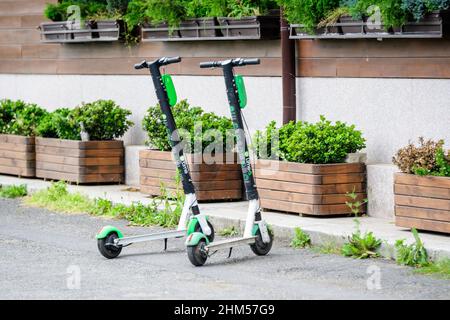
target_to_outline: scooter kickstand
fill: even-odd
[[[168,239],[166,237],[164,240],[164,251],[168,251],[167,250]]]
[[[229,252],[229,254],[227,258],[230,258],[232,254],[233,247],[230,247]]]

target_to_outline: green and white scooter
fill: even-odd
[[[210,256],[220,249],[229,249],[229,257],[233,247],[245,245],[250,245],[251,250],[257,255],[266,255],[271,251],[273,240],[273,235],[269,230],[267,224],[262,220],[258,194],[252,170],[246,138],[241,108],[245,108],[247,101],[246,91],[242,76],[234,74],[234,68],[249,65],[255,65],[260,64],[260,59],[239,59],[214,62],[207,62],[199,64],[201,68],[222,68],[227,91],[227,95],[237,142],[237,149],[242,170],[247,197],[249,201],[249,205],[245,228],[243,237],[234,238],[215,242],[210,240],[204,233],[196,232],[189,235],[186,241],[188,257],[192,264],[196,266],[203,266]]]
[[[167,240],[173,238],[182,238],[190,235],[194,233],[202,235],[211,242],[214,238],[214,231],[213,227],[209,222],[206,216],[200,214],[194,187],[186,160],[183,155],[183,151],[179,143],[180,139],[171,109],[177,102],[177,97],[171,76],[166,74],[161,75],[160,68],[167,65],[181,62],[181,58],[177,57],[170,58],[164,57],[149,63],[145,61],[135,65],[135,69],[149,69],[153,82],[158,100],[164,117],[174,156],[179,173],[180,171],[183,189],[186,196],[184,205],[177,230],[134,236],[124,237],[123,233],[117,228],[113,226],[107,226],[103,227],[96,237],[98,244],[98,249],[103,256],[109,259],[116,258],[121,252],[122,248],[130,245],[134,243],[158,240],[164,240],[164,249],[167,250]]]

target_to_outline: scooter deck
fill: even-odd
[[[115,244],[120,245],[126,245],[139,242],[143,242],[156,240],[160,240],[172,238],[181,238],[185,236],[186,234],[186,230],[176,230],[172,231],[167,231],[158,233],[143,235],[134,236],[126,237],[118,239],[117,243]]]
[[[246,245],[254,243],[256,238],[257,237],[254,236],[250,237],[245,237],[222,240],[211,243],[205,247],[208,250],[215,250],[233,247],[236,246]]]

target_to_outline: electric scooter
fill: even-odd
[[[179,143],[180,137],[177,131],[175,120],[171,109],[177,102],[177,96],[171,76],[167,74],[161,75],[160,68],[167,65],[181,62],[181,57],[164,57],[152,62],[144,61],[134,66],[136,70],[147,68],[150,72],[161,109],[172,147],[172,151],[176,164],[177,168],[181,175],[181,180],[184,192],[186,196],[183,208],[177,230],[134,236],[124,237],[122,232],[118,228],[111,226],[107,226],[103,227],[96,237],[98,244],[98,249],[103,256],[109,259],[116,258],[121,252],[122,248],[130,245],[134,243],[157,240],[164,240],[164,250],[167,250],[167,240],[174,238],[182,238],[195,232],[204,235],[208,241],[214,241],[214,229],[205,215],[200,214],[194,187],[191,177],[188,164],[183,154],[182,146]]]
[[[222,68],[234,127],[238,152],[242,170],[244,183],[249,204],[244,233],[242,237],[213,242],[204,234],[196,232],[189,235],[186,241],[188,257],[191,263],[195,266],[201,266],[205,264],[208,258],[218,250],[228,248],[230,258],[233,246],[250,245],[251,250],[257,255],[263,256],[268,254],[272,248],[273,240],[273,236],[264,220],[262,220],[259,197],[252,170],[247,143],[245,135],[243,116],[241,109],[246,107],[247,99],[245,87],[242,76],[234,74],[234,68],[249,65],[256,65],[260,64],[260,59],[243,59],[240,58],[231,60],[212,62],[205,62],[200,64],[200,68]]]

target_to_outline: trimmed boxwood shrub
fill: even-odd
[[[361,131],[356,130],[354,125],[348,125],[345,123],[338,121],[334,124],[321,115],[320,121],[316,123],[300,122],[291,122],[285,125],[280,128],[276,128],[276,122],[271,122],[264,131],[257,131],[255,138],[257,154],[259,158],[270,158],[284,160],[293,162],[319,164],[340,163],[344,161],[348,153],[353,153],[365,148],[365,140],[362,135]]]
[[[58,109],[53,112],[42,119],[37,131],[39,136],[51,138],[57,138],[71,140],[81,140],[81,124],[83,124],[85,130],[89,135],[90,141],[104,141],[116,139],[122,137],[133,124],[128,118],[132,113],[128,110],[124,109],[119,106],[112,100],[99,100],[89,103],[85,103],[71,110],[64,108]]]
[[[190,145],[190,151],[195,151],[194,138],[196,135],[196,128],[200,123],[202,127],[201,139],[203,150],[213,143],[224,143],[224,150],[226,141],[234,141],[233,126],[231,120],[225,117],[220,117],[213,113],[206,113],[201,107],[194,107],[188,104],[187,100],[183,100],[176,104],[172,109],[177,127],[180,133],[188,132],[191,138]],[[148,135],[148,139],[147,144],[161,151],[170,151],[171,149],[168,132],[164,122],[163,115],[159,105],[157,105],[149,108],[147,114],[144,118],[142,124],[144,129]],[[210,130],[217,130],[218,138],[223,141],[218,141],[206,134]]]
[[[26,103],[20,100],[15,101],[6,99],[0,101],[0,133],[27,136],[36,136],[37,127],[42,119],[47,116],[48,112],[35,104]]]

